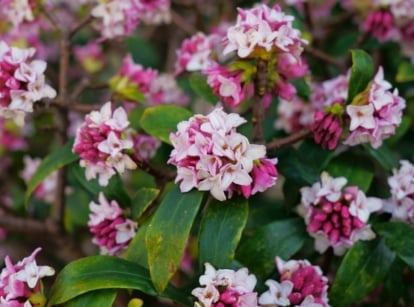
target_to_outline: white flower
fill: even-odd
[[[264,305],[290,306],[290,302],[288,297],[291,293],[294,285],[291,281],[287,280],[283,281],[280,283],[274,280],[268,280],[264,283],[269,287],[269,290],[263,293],[259,298],[259,304]]]
[[[36,262],[34,259],[33,261],[26,264],[24,268],[20,271],[16,273],[16,279],[27,283],[29,287],[33,289],[41,278],[47,276],[51,276],[55,273],[54,269],[48,266],[37,266]]]

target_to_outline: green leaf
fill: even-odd
[[[107,186],[105,187],[100,186],[97,179],[87,180],[85,176],[85,169],[78,165],[74,165],[69,169],[70,175],[72,175],[78,183],[96,199],[97,199],[100,192],[103,192],[109,201],[116,200],[121,207],[125,208],[131,206],[131,199],[126,189],[121,177],[117,174],[111,177]]]
[[[120,90],[119,91],[120,94],[129,100],[142,103],[145,99],[145,96],[139,89],[132,86],[129,86]]]
[[[302,218],[292,218],[273,222],[258,229],[254,235],[243,242],[240,246],[237,252],[237,259],[252,270],[252,272],[265,279],[271,272],[275,270],[275,257],[278,256],[284,259],[288,259],[294,254],[301,249],[307,236]]]
[[[91,256],[69,263],[58,275],[51,289],[48,306],[50,306],[64,303],[74,298],[91,291],[103,289],[133,289],[138,290],[153,296],[158,295],[151,281],[148,270],[132,262],[117,257],[107,256]],[[188,298],[179,291],[171,286],[168,286],[164,292],[159,294],[164,297],[167,297],[184,304],[189,304]]]
[[[128,50],[132,55],[134,62],[142,64],[145,67],[157,68],[161,68],[161,57],[158,49],[153,46],[149,41],[138,36],[135,34],[125,39],[126,46]]]
[[[39,184],[49,175],[53,172],[74,161],[80,157],[78,155],[72,152],[73,142],[68,142],[66,145],[56,150],[44,158],[40,164],[36,171],[28,183],[27,188],[25,195],[25,203],[27,203],[31,195]]]
[[[394,168],[397,168],[399,164],[398,159],[394,153],[390,150],[386,144],[384,144],[379,148],[375,149],[373,148],[368,144],[364,144],[363,146],[370,156],[376,160],[383,168],[389,171],[390,171]]]
[[[400,82],[405,82],[414,81],[414,67],[409,61],[405,61],[401,63],[400,63],[398,67],[398,71],[396,77],[396,81],[402,83]]]
[[[189,83],[194,92],[203,98],[208,102],[214,105],[216,105],[219,99],[218,98],[213,92],[211,88],[208,84],[207,81],[207,77],[203,75],[200,73],[193,73],[189,78]]]
[[[374,177],[374,167],[372,163],[369,159],[352,154],[348,152],[346,155],[342,155],[334,159],[328,164],[327,169],[328,173],[333,177],[344,177],[348,179],[347,185],[355,185],[359,187],[364,192],[368,191]]]
[[[379,224],[374,227],[377,232],[385,238],[386,245],[393,251],[406,263],[414,270],[414,228],[407,224],[399,222],[388,222]]]
[[[336,277],[329,293],[329,298],[331,306],[349,306],[365,297],[377,287],[383,281],[387,274],[389,269],[395,258],[395,254],[389,250],[382,239],[378,239],[370,241],[357,241],[354,245],[347,253],[343,259],[337,272]]]
[[[157,197],[158,196],[160,191],[158,189],[152,188],[140,188],[136,193],[132,200],[132,205],[131,209],[132,213],[132,218],[135,220],[139,219],[140,217],[151,204]]]
[[[72,299],[66,303],[66,307],[77,307],[81,306],[94,307],[112,307],[115,300],[117,294],[117,290],[107,289],[102,290],[98,290],[85,293]]]
[[[144,223],[139,225],[138,230],[134,237],[129,244],[128,248],[125,254],[125,259],[129,260],[142,266],[148,269],[148,256],[145,241],[145,239],[148,227],[151,221],[151,217],[144,222]]]
[[[226,201],[227,202],[214,201],[210,204],[202,220],[201,225],[199,239],[199,259],[201,267],[206,262],[210,263],[217,268],[225,268],[230,266],[234,258],[235,252],[240,240],[242,233],[247,221],[248,215],[248,201],[240,197]]]
[[[162,141],[168,144],[171,144],[169,137],[170,133],[176,131],[178,123],[187,119],[192,116],[192,113],[188,110],[182,107],[174,105],[161,105],[147,108],[144,112],[140,120],[140,124],[143,129],[148,133],[158,138]]]
[[[160,292],[167,286],[168,282],[174,274],[178,268],[186,247],[191,228],[202,201],[204,194],[196,190],[185,193],[181,193],[178,186],[174,186],[166,195],[157,209],[147,230],[146,239],[146,245],[148,252],[148,262],[152,280],[156,289]]]
[[[355,96],[360,93],[364,91],[373,78],[374,74],[374,64],[372,59],[370,55],[364,51],[358,49],[356,50],[351,50],[352,58],[352,66],[350,79],[348,93],[347,104],[351,103]]]

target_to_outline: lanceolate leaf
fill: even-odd
[[[386,223],[382,223],[375,226],[375,230],[381,235],[385,238],[386,245],[393,251],[406,263],[414,270],[414,228],[407,224],[399,222],[388,222]]]
[[[154,215],[150,224],[148,227],[146,237],[146,245],[148,252],[148,262],[152,280],[156,289],[160,292],[164,290],[171,278],[178,268],[186,247],[191,228],[202,201],[203,197],[203,193],[195,190],[185,193],[181,193],[178,187],[174,186],[163,199]]]
[[[25,198],[26,204],[31,195],[39,184],[49,175],[53,172],[74,161],[80,157],[76,154],[72,153],[73,142],[69,142],[63,147],[58,149],[47,156],[43,160],[30,180],[26,191]]]
[[[67,265],[59,274],[51,290],[48,306],[61,304],[91,291],[105,289],[132,289],[139,290],[150,295],[157,295],[157,292],[152,284],[148,270],[132,262],[117,257],[105,256],[91,256],[73,262]],[[174,287],[168,286],[164,292],[159,295],[167,297],[184,304],[188,304],[188,298]]]
[[[389,171],[391,171],[393,168],[398,167],[398,160],[395,154],[390,150],[386,144],[383,144],[380,148],[376,149],[372,148],[369,144],[364,144],[364,148],[367,150],[368,154],[376,160],[377,160],[380,165],[385,169]]]
[[[147,251],[145,243],[145,239],[149,223],[151,222],[150,219],[145,221],[143,224],[139,225],[137,233],[129,244],[128,248],[124,257],[128,260],[138,264],[148,269],[148,258]]]
[[[343,259],[337,272],[336,277],[329,294],[330,302],[331,306],[348,306],[362,299],[377,287],[384,279],[395,258],[395,254],[386,246],[383,239],[377,239],[372,241],[359,241],[349,250]]]
[[[94,307],[112,307],[116,297],[117,291],[116,289],[102,289],[104,290],[99,290],[88,292],[79,296],[78,296],[71,300],[66,303],[66,307],[77,307],[81,306]]]
[[[252,272],[263,278],[269,276],[271,272],[275,270],[275,264],[274,260],[276,256],[280,257],[287,260],[302,247],[307,236],[303,220],[299,218],[293,218],[274,222],[261,227],[253,236],[242,243],[237,253],[237,259],[252,270]]]
[[[177,129],[177,124],[182,121],[187,119],[192,116],[192,113],[188,110],[182,107],[174,105],[161,105],[147,108],[142,115],[140,122],[141,127],[148,133],[158,138],[165,143],[170,144],[169,136],[171,132],[175,132]]]
[[[236,198],[225,202],[213,201],[209,206],[205,214],[201,224],[199,240],[199,258],[201,268],[205,262],[211,263],[214,267],[221,268],[225,268],[230,266],[234,258],[235,252],[239,242],[248,217],[248,201],[241,198]]]
[[[372,81],[374,74],[374,64],[372,59],[370,55],[364,51],[356,49],[351,51],[352,55],[352,67],[350,79],[349,84],[347,104],[353,100],[356,95],[364,91],[369,83]]]
[[[151,204],[156,198],[158,195],[160,191],[158,189],[152,188],[140,188],[142,189],[138,189],[135,195],[132,200],[132,216],[134,220],[138,219],[141,215]]]

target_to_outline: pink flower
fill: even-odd
[[[172,74],[168,74],[164,73],[157,76],[150,84],[148,93],[146,93],[146,103],[150,105],[171,104],[181,105],[183,106],[188,104],[189,98],[182,90],[178,85],[175,79]]]
[[[115,255],[119,254],[127,248],[129,243],[135,235],[137,227],[137,223],[124,217],[122,210],[114,199],[109,203],[102,192],[99,195],[99,203],[97,204],[93,202],[90,203],[90,207],[91,213],[89,217],[88,225],[91,232],[94,236],[92,242],[100,247],[101,254]]]
[[[339,142],[340,138],[342,134],[342,129],[341,118],[331,113],[324,113],[320,111],[316,111],[314,114],[314,119],[313,124],[311,129],[313,133],[315,143],[320,144],[324,148],[331,150],[335,149]]]
[[[85,70],[89,73],[94,73],[98,72],[103,68],[105,60],[104,57],[101,46],[96,42],[91,41],[84,46],[74,46],[74,54]]]
[[[315,240],[315,247],[317,251],[321,253],[325,252],[328,247],[332,246],[336,255],[341,255],[358,240],[370,240],[375,238],[375,233],[371,230],[370,226],[367,222],[371,213],[382,209],[383,205],[380,199],[372,197],[366,197],[364,193],[355,186],[348,186],[344,188],[347,181],[344,177],[332,178],[325,172],[321,174],[322,184],[318,182],[311,187],[304,187],[301,189],[302,199],[298,211],[305,219],[308,232]]]
[[[187,121],[181,122],[178,126],[178,132],[170,134],[170,139],[174,148],[170,155],[168,162],[177,166],[177,176],[175,182],[180,184],[181,191],[186,192],[194,188],[204,191],[209,191],[217,200],[224,201],[235,192],[243,195],[247,198],[252,194],[263,191],[276,183],[277,172],[274,166],[276,160],[265,159],[265,146],[249,144],[247,138],[236,132],[236,128],[246,121],[237,114],[226,114],[221,108],[217,108],[206,116],[200,115],[195,115]]]
[[[312,113],[311,105],[304,102],[301,98],[295,96],[290,100],[286,100],[279,97],[279,103],[277,109],[277,119],[274,125],[276,129],[283,129],[286,133],[290,133],[297,132],[305,128],[309,128],[314,120]]]
[[[198,300],[195,304],[195,306],[215,306],[219,307],[224,306],[258,307],[257,300],[257,293],[253,291],[257,282],[256,277],[248,272],[247,268],[242,268],[237,271],[226,269],[222,269],[216,270],[210,263],[205,263],[205,274],[199,277],[199,281],[200,285],[205,286],[193,289],[192,293]]]
[[[380,41],[384,41],[394,39],[398,36],[398,31],[394,23],[394,19],[392,13],[388,10],[384,9],[380,10],[371,12],[367,15],[363,25],[363,30],[370,33]]]
[[[137,166],[127,152],[133,148],[133,142],[125,132],[129,124],[125,110],[120,107],[115,110],[112,115],[111,108],[111,103],[107,102],[99,111],[94,111],[85,117],[85,122],[78,128],[73,149],[73,152],[78,153],[81,159],[80,165],[86,168],[86,177],[89,181],[99,175],[99,185],[106,186],[110,178],[115,174],[115,170],[121,174],[127,169],[135,169]]]

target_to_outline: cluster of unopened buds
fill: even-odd
[[[6,42],[0,40],[0,117],[12,119],[20,126],[23,126],[26,113],[33,113],[33,104],[38,101],[45,98],[54,98],[57,92],[51,87],[45,83],[45,77],[44,73],[46,69],[46,62],[39,60],[34,60],[35,49],[31,48],[27,49],[22,49],[14,47],[10,47]]]
[[[350,122],[343,143],[352,146],[364,143],[369,143],[375,148],[380,147],[385,139],[395,134],[397,128],[401,122],[402,118],[402,112],[406,105],[405,100],[398,95],[398,90],[391,91],[391,84],[384,79],[383,70],[381,66],[377,72],[373,81],[369,83],[367,87],[363,92],[358,94],[350,103],[346,105],[347,91],[349,84],[349,74],[346,76],[339,76],[334,79],[323,82],[320,86],[315,85],[313,94],[311,98],[311,104],[316,108],[312,129],[314,136],[315,142],[319,143],[324,147],[332,150],[337,147],[339,141],[343,134],[343,128],[344,122]]]
[[[111,89],[122,96],[128,101],[137,101],[144,100],[148,105],[171,104],[186,105],[189,100],[188,96],[179,88],[173,75],[165,73],[160,74],[157,70],[149,68],[145,68],[141,65],[135,62],[129,53],[124,59],[121,66],[109,83]]]
[[[0,306],[15,307],[45,306],[46,298],[43,294],[42,278],[48,276],[53,276],[55,272],[54,269],[48,266],[38,266],[35,259],[36,255],[41,251],[41,248],[37,248],[30,256],[25,258],[14,265],[8,255],[5,259],[5,266],[0,274]]]
[[[180,183],[181,192],[187,192],[194,188],[203,191],[210,191],[213,197],[221,201],[226,200],[226,192],[230,199],[234,192],[242,194],[247,198],[251,195],[265,190],[275,184],[278,175],[275,166],[277,159],[267,159],[265,146],[261,145],[250,144],[247,138],[236,131],[235,129],[247,121],[235,113],[227,114],[221,108],[217,108],[207,115],[195,115],[188,120],[179,123],[177,132],[170,135],[170,139],[174,148],[167,163],[174,164],[177,168],[177,176],[175,181]]]
[[[89,207],[91,212],[89,216],[88,226],[90,231],[94,236],[92,240],[93,243],[100,247],[100,253],[108,255],[119,255],[127,248],[129,243],[135,235],[137,228],[137,223],[125,217],[124,213],[115,200],[110,202],[106,199],[102,191],[99,195],[99,204],[91,202]]]
[[[99,174],[99,185],[106,186],[110,178],[117,173],[123,174],[126,169],[135,169],[138,165],[131,159],[129,151],[133,149],[133,141],[127,132],[127,128],[129,123],[125,110],[120,106],[112,112],[111,107],[111,102],[106,102],[99,111],[93,111],[85,117],[85,122],[78,128],[73,149],[73,152],[78,153],[81,159],[79,164],[85,168],[85,173],[88,180],[95,178]]]
[[[299,213],[305,218],[308,233],[315,239],[315,248],[318,252],[323,253],[330,247],[332,247],[336,255],[343,255],[357,240],[370,240],[375,238],[375,234],[368,223],[369,218],[371,213],[382,209],[383,205],[382,200],[374,197],[368,197],[356,186],[345,186],[348,180],[344,177],[332,178],[328,173],[323,172],[321,176],[321,182],[317,182],[310,187],[305,187],[301,188],[301,203],[298,209]]]
[[[328,279],[323,274],[322,270],[317,266],[312,265],[306,260],[290,260],[285,262],[281,258],[277,257],[275,259],[277,269],[280,275],[279,281],[270,279],[265,282],[269,289],[259,296],[259,302],[260,306],[278,306],[317,307],[329,307],[327,294],[328,286]]]
[[[257,294],[254,290],[257,280],[253,274],[249,274],[247,268],[242,268],[236,271],[228,269],[220,269],[216,270],[211,264],[205,262],[205,274],[199,277],[199,284],[204,287],[200,287],[193,289],[192,293],[198,300],[195,304],[196,307],[207,307],[242,306],[257,307]]]
[[[102,33],[102,37],[110,39],[131,34],[131,33],[141,21],[148,24],[159,24],[164,22],[167,23],[170,21],[170,1],[168,0],[147,1],[141,0],[111,0],[107,1],[101,1],[91,10],[91,15],[99,20],[100,20],[98,28]]]
[[[398,170],[394,170],[394,175],[388,178],[388,183],[391,190],[391,198],[384,202],[384,211],[390,213],[392,216],[392,220],[407,222],[414,225],[414,165],[410,162],[406,160],[400,161],[401,166]]]

